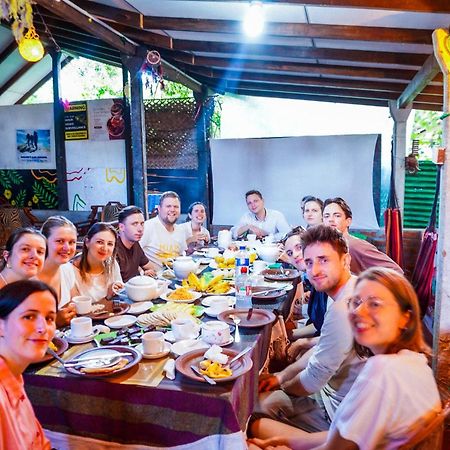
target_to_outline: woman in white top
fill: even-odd
[[[43,267],[46,253],[46,239],[39,231],[32,228],[17,228],[10,236],[7,241],[2,255],[3,257],[0,263],[0,288],[15,281],[34,278],[39,274]]]
[[[186,222],[177,227],[182,228],[186,235],[186,241],[187,245],[192,244],[208,244],[210,241],[210,233],[203,225],[206,220],[206,210],[204,204],[200,202],[194,202],[189,206],[187,219]]]
[[[75,292],[75,275],[73,265],[69,262],[75,255],[76,250],[77,232],[76,228],[72,222],[63,216],[51,216],[46,220],[42,226],[41,231],[47,239],[47,254],[43,269],[38,276],[40,280],[46,283],[54,289],[58,296],[59,301],[57,319],[57,326],[61,327],[69,324],[71,319],[76,316],[76,311],[74,305],[69,303]]]
[[[88,296],[92,298],[94,302],[99,301],[104,298],[110,298],[116,291],[120,290],[123,286],[119,265],[116,260],[116,247],[117,235],[115,230],[110,224],[99,222],[91,226],[84,241],[82,253],[74,259],[73,263],[75,271],[75,284],[78,294]]]
[[[355,349],[361,355],[369,356],[367,363],[337,410],[328,432],[308,433],[283,423],[264,418],[255,421],[251,427],[251,432],[260,439],[251,440],[251,446],[255,444],[260,448],[271,446],[284,445],[296,450],[301,449],[369,450],[376,449],[392,450],[400,447],[407,441],[415,427],[434,417],[442,408],[435,380],[427,361],[428,348],[423,339],[418,302],[417,297],[410,283],[401,275],[390,269],[374,267],[361,273],[356,283],[354,294],[349,300],[349,314],[355,340]]]

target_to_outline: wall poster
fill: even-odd
[[[71,102],[68,106],[64,108],[64,118],[65,140],[89,140],[88,125],[88,118],[87,101],[77,101],[75,102]]]
[[[50,134],[50,129],[16,129],[16,144],[18,161],[22,163],[37,163],[37,164],[50,162],[51,157]]]

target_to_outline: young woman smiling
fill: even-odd
[[[428,349],[423,340],[417,296],[409,282],[401,275],[391,269],[371,268],[360,274],[356,283],[354,294],[348,302],[350,319],[355,340],[355,348],[359,354],[370,357],[352,387],[336,411],[328,432],[307,433],[288,425],[268,419],[260,419],[250,431],[261,439],[250,440],[252,444],[261,448],[277,445],[284,445],[294,449],[356,450],[397,449],[406,442],[415,426],[434,417],[442,409],[436,384],[431,370],[427,363]]]
[[[3,259],[0,263],[0,288],[14,281],[36,277],[43,268],[46,250],[46,238],[38,231],[31,228],[18,228],[11,234],[6,243],[3,253]]]
[[[22,373],[29,364],[40,361],[43,357],[55,333],[55,322],[57,307],[57,297],[52,288],[37,280],[24,280],[11,283],[0,289],[0,449],[34,449],[39,450],[51,448],[49,441],[45,437],[43,431],[35,416],[30,402],[26,395],[23,385]]]
[[[115,230],[110,224],[99,222],[90,227],[84,241],[81,255],[75,258],[73,262],[75,270],[75,286],[79,295],[83,295],[91,297],[94,302],[102,299],[111,297],[115,292],[123,287],[123,283],[120,273],[120,268],[115,258],[117,235]]]
[[[194,202],[189,206],[187,219],[185,223],[179,225],[178,228],[183,230],[186,234],[186,242],[188,245],[193,243],[198,244],[198,243],[205,244],[209,243],[210,239],[210,233],[203,225],[206,220],[206,210],[204,204],[200,202]]]
[[[76,316],[75,306],[69,303],[71,298],[75,292],[75,278],[74,267],[69,261],[75,256],[76,248],[77,232],[73,223],[63,216],[51,216],[43,224],[41,231],[47,239],[47,254],[43,269],[37,278],[46,283],[54,289],[58,296],[59,300],[59,309],[57,319],[57,326],[60,327],[69,324],[71,319]]]

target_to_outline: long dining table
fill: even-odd
[[[233,381],[211,385],[192,380],[177,372],[174,381],[163,377],[163,369],[168,357],[157,360],[143,360],[125,373],[107,378],[89,379],[68,374],[59,362],[53,361],[42,367],[31,368],[25,375],[25,388],[39,420],[56,449],[120,449],[193,448],[201,450],[222,449],[246,449],[244,431],[257,399],[257,385],[259,372],[265,362],[270,342],[272,323],[259,328],[240,328],[241,341],[228,347],[239,351],[248,346],[253,347],[250,353],[253,363],[251,370]],[[275,302],[257,304],[253,306],[272,310],[276,308],[286,316],[295,288]],[[65,359],[95,345],[90,343],[71,347],[64,355]]]

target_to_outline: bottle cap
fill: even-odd
[[[246,274],[247,272],[247,268],[248,267],[244,266],[242,267],[241,268],[241,274]]]

